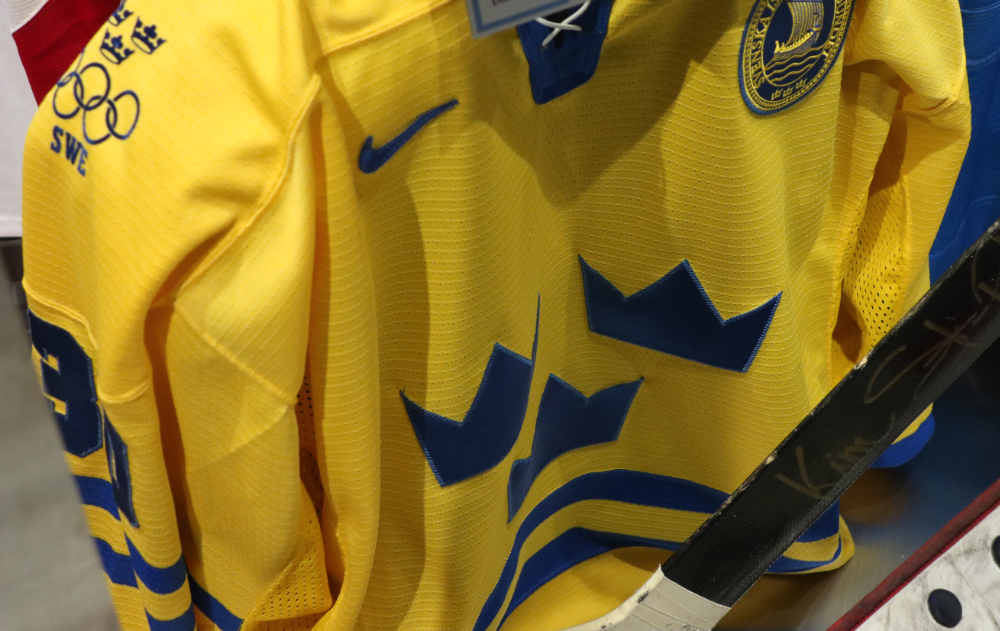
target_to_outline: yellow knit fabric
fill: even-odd
[[[596,74],[588,83],[542,106],[532,100],[528,64],[514,29],[473,41],[462,0],[352,0],[255,3],[129,0],[40,109],[27,140],[24,171],[25,286],[34,316],[70,334],[91,362],[96,404],[127,450],[127,479],[136,520],[83,494],[93,535],[107,546],[105,565],[123,629],[250,629],[551,631],[601,616],[644,582],[670,542],[682,542],[708,513],[599,496],[566,503],[534,523],[531,518],[576,483],[621,471],[665,484],[730,493],[928,287],[927,254],[964,155],[970,125],[959,10],[952,0],[856,0],[843,47],[820,82],[787,108],[765,116],[749,110],[739,88],[740,45],[755,2],[615,0]],[[772,320],[747,372],[728,370],[593,332],[589,320],[580,258],[627,297],[649,287],[686,260],[722,319],[748,313],[781,294]],[[515,442],[497,465],[443,486],[427,459],[402,396],[428,412],[461,422],[476,398],[495,344],[531,361],[538,323],[527,408]],[[540,471],[510,521],[508,492],[514,462],[531,457],[538,413],[550,374],[588,398],[612,386],[641,381],[616,439],[565,451]],[[594,541],[625,541],[574,561],[531,588],[526,564],[544,559],[560,536],[584,532]],[[793,546],[784,559],[810,569],[836,568],[854,549],[842,519],[839,533]],[[357,165],[368,136],[381,148],[424,112],[455,99],[458,104],[427,123],[377,171],[364,174]],[[66,456],[77,479],[99,489],[123,488],[107,464],[111,436],[93,453]],[[107,45],[118,32],[134,54],[114,64]],[[59,355],[36,336],[36,363],[59,364]],[[87,151],[85,163],[65,152],[70,137]],[[69,413],[48,384],[57,413]]]

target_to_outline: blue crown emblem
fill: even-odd
[[[112,26],[119,26],[130,17],[133,15],[133,12],[125,9],[126,0],[122,0],[118,7],[109,18],[108,21]]]
[[[106,30],[100,49],[103,56],[111,62],[115,64],[119,64],[132,55],[135,51],[125,46],[123,42],[123,38],[120,34],[112,37],[110,31]]]
[[[519,436],[527,410],[538,345],[540,306],[539,300],[531,359],[520,355],[499,344],[495,344],[473,402],[461,422],[425,409],[401,392],[402,401],[419,443],[438,482],[442,487],[457,483],[494,468],[503,461],[513,448]],[[588,397],[554,374],[550,374],[540,400],[530,456],[513,462],[508,481],[508,521],[512,520],[523,503],[533,482],[548,464],[568,451],[616,441],[642,380],[620,384],[603,389]]]
[[[137,18],[136,25],[133,31],[132,38],[132,42],[141,50],[147,54],[152,54],[166,41],[157,35],[157,26],[153,24],[144,25],[141,18]]]
[[[440,486],[448,486],[489,470],[499,464],[512,449],[518,437],[527,410],[537,350],[540,315],[540,298],[531,360],[497,343],[494,345],[481,382],[470,408],[460,422],[425,409],[401,392],[401,397],[419,443]]]
[[[620,384],[603,389],[588,397],[555,375],[550,373],[540,401],[530,457],[514,461],[508,483],[508,521],[512,520],[523,503],[533,482],[546,466],[558,457],[572,450],[616,441],[630,409],[633,400],[643,380]]]
[[[759,307],[727,319],[722,318],[687,260],[683,261],[653,284],[627,297],[580,257],[588,319],[591,331],[624,342],[716,367],[745,373],[750,367],[767,332],[781,297],[779,293]]]

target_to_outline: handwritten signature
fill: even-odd
[[[991,286],[979,280],[978,261],[982,247],[973,254],[971,269],[971,283],[973,297],[981,307],[952,330],[927,320],[922,323],[925,328],[941,335],[942,339],[904,367],[880,390],[873,392],[876,382],[883,371],[897,355],[905,351],[909,347],[904,344],[890,353],[877,368],[867,385],[863,399],[865,404],[872,403],[886,393],[903,377],[923,362],[927,370],[914,391],[913,398],[918,398],[928,380],[936,375],[949,351],[955,347],[974,348],[981,345],[971,340],[965,332],[969,329],[974,329],[988,312],[994,302],[1000,302],[1000,274]],[[1000,243],[1000,235],[993,235],[989,242]]]
[[[922,325],[928,330],[940,335],[941,339],[926,351],[905,365],[880,387],[875,387],[884,373],[892,374],[889,370],[894,359],[907,350],[908,345],[904,344],[890,352],[874,371],[866,386],[863,398],[865,405],[874,402],[891,390],[906,375],[921,366],[926,371],[915,387],[912,397],[916,401],[924,391],[925,386],[944,366],[944,360],[953,349],[975,348],[983,344],[970,338],[969,332],[974,331],[995,304],[1000,302],[1000,274],[996,274],[992,286],[980,280],[979,271],[979,256],[988,243],[1000,244],[1000,235],[994,235],[973,254],[970,277],[972,294],[979,308],[962,321],[952,324],[951,328],[924,319]],[[839,475],[835,482],[819,484],[814,482],[808,471],[806,454],[800,445],[795,448],[798,465],[799,480],[794,480],[782,474],[778,474],[774,477],[798,492],[814,499],[820,499],[856,466],[872,448],[887,438],[896,426],[896,414],[892,411],[887,431],[877,439],[869,439],[858,436],[853,437],[848,445],[824,456],[825,463]],[[863,359],[857,369],[861,368],[867,363]]]
[[[874,440],[855,437],[851,443],[835,453],[827,454],[825,460],[829,466],[839,473],[841,477],[847,475],[856,463],[862,459],[869,449],[879,443],[886,436]],[[807,470],[804,451],[801,446],[796,446],[795,450],[799,471],[800,481],[793,480],[782,474],[778,474],[774,477],[792,488],[814,499],[822,499],[827,491],[837,483],[817,484],[813,482]]]

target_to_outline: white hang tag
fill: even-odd
[[[522,24],[551,13],[583,4],[585,0],[466,0],[472,34],[476,38],[481,37]]]

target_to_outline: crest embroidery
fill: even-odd
[[[822,82],[833,65],[841,49],[851,17],[854,0],[757,0],[748,19],[741,44],[739,75],[741,91],[748,107],[756,113],[766,115],[782,110],[796,103]]]

